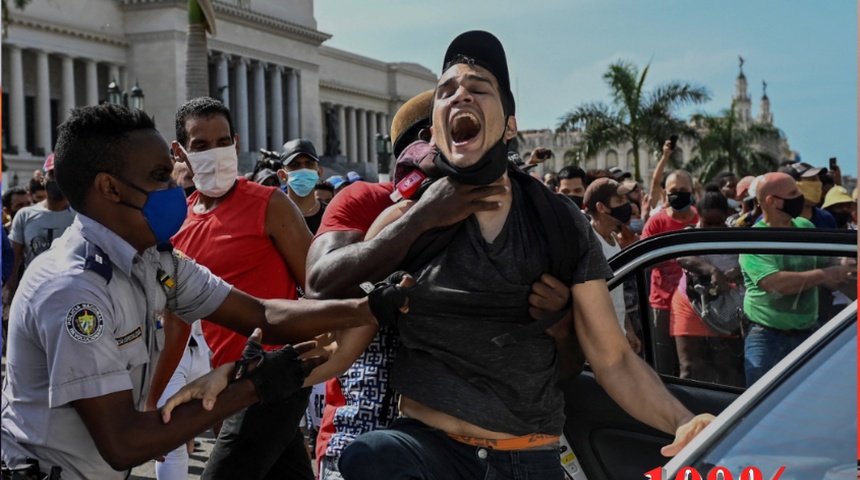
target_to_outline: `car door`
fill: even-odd
[[[626,283],[633,283],[638,296],[633,313],[641,318],[641,339],[643,347],[643,358],[652,368],[656,365],[654,340],[657,335],[648,303],[650,269],[664,262],[691,255],[757,253],[828,257],[857,257],[857,232],[828,230],[767,228],[753,229],[687,230],[659,235],[634,244],[611,259],[610,264],[615,275],[608,283],[610,290]],[[576,480],[625,480],[645,478],[645,473],[669,461],[660,454],[660,448],[672,442],[673,436],[647,426],[628,415],[605,393],[586,366],[586,372],[564,384],[566,407],[565,436],[573,452],[562,451],[562,461]],[[693,413],[719,414],[745,390],[740,386],[680,378],[675,374],[662,373],[660,377],[670,392]]]

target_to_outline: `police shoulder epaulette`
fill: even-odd
[[[108,255],[99,247],[93,243],[87,242],[86,244],[84,270],[90,270],[96,273],[105,279],[108,284],[112,278],[113,269]]]

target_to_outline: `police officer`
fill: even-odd
[[[131,467],[170,451],[223,418],[258,401],[275,401],[297,391],[305,375],[322,359],[299,360],[297,355],[311,349],[312,343],[264,354],[257,343],[250,342],[238,367],[228,363],[200,380],[228,386],[217,396],[185,404],[171,411],[169,422],[157,412],[142,412],[157,349],[156,335],[158,315],[167,308],[184,320],[204,318],[246,335],[264,336],[271,343],[288,343],[306,340],[327,331],[377,323],[369,305],[404,305],[405,296],[399,287],[386,288],[368,299],[327,301],[258,300],[237,290],[172,249],[168,241],[184,221],[186,208],[183,192],[171,179],[172,164],[167,144],[147,115],[112,104],[77,108],[59,128],[55,162],[57,182],[78,215],[69,230],[29,267],[12,302],[8,343],[7,374],[2,403],[2,458],[7,465],[21,464],[28,457],[37,459],[44,470],[60,466],[63,479],[121,479]]]

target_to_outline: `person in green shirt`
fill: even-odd
[[[824,286],[833,290],[841,287],[853,279],[856,283],[856,265],[829,266],[829,259],[820,257],[770,254],[741,254],[739,259],[746,288],[744,311],[752,323],[745,341],[745,367],[746,385],[750,386],[810,335],[818,319],[818,286]],[[814,228],[812,222],[799,216],[804,207],[804,198],[793,178],[785,173],[768,173],[761,178],[756,189],[756,197],[764,214],[762,218],[753,228]]]

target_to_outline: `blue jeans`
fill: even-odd
[[[467,445],[452,439],[444,432],[412,419],[398,419],[387,429],[362,434],[346,448],[340,458],[339,469],[345,480],[412,479],[435,480],[475,479],[564,480],[558,449],[501,451]]]
[[[746,380],[746,386],[749,387],[811,335],[811,330],[805,333],[791,334],[783,333],[773,329],[767,328],[753,322],[745,340],[744,354],[745,354],[744,364]]]

